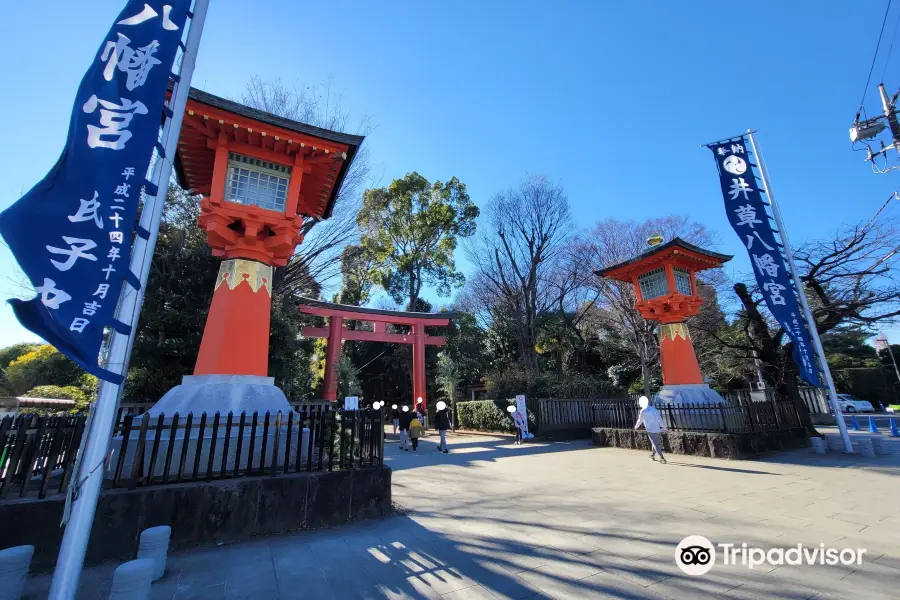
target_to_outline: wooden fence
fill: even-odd
[[[538,424],[538,430],[541,435],[563,430],[589,429],[592,425],[593,419],[591,406],[598,401],[584,399],[537,399],[538,413],[536,417]]]

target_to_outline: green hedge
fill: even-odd
[[[457,402],[456,406],[460,427],[466,429],[485,430],[503,432],[513,432],[515,428],[511,414],[505,409],[513,402],[506,400],[483,400],[477,401]],[[528,409],[529,430],[533,433],[538,429],[534,413]]]

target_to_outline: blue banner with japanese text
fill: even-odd
[[[9,300],[21,324],[47,341],[87,371],[105,380],[120,383],[123,377],[99,367],[98,357],[106,326],[128,334],[128,326],[113,318],[125,278],[135,287],[139,284],[129,268],[133,235],[147,232],[136,231],[136,218],[142,191],[156,193],[146,178],[161,126],[170,73],[185,25],[190,0],[130,0],[114,22],[77,90],[65,148],[50,172],[24,196],[0,214],[0,232],[38,295],[29,301]]]
[[[727,215],[732,227],[747,249],[760,291],[771,313],[793,342],[793,357],[800,370],[800,375],[809,385],[822,386],[808,333],[797,299],[792,277],[782,253],[781,243],[776,238],[776,230],[766,210],[767,203],[763,200],[761,187],[753,173],[749,153],[751,146],[744,137],[708,145],[714,154],[719,174]]]

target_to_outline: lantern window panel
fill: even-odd
[[[691,296],[692,292],[690,272],[686,269],[677,267],[673,268],[676,287],[676,291],[681,294]]]
[[[665,269],[661,268],[643,274],[638,277],[638,282],[640,287],[641,295],[644,300],[650,300],[655,298],[664,296],[668,294],[668,287],[666,278]]]
[[[257,206],[264,209],[280,212],[284,212],[286,204],[286,199],[292,168],[288,166],[247,156],[229,152],[227,183],[225,200],[236,203],[249,206]]]

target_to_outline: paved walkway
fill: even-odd
[[[451,437],[452,454],[444,455],[435,450],[436,435],[423,440],[418,454],[399,451],[395,442],[387,446],[388,463],[394,468],[394,498],[403,511],[395,517],[340,528],[171,554],[166,578],[154,585],[153,599],[223,598],[266,599],[342,599],[667,598],[789,598],[898,598],[900,592],[900,516],[896,512],[900,481],[900,440],[885,439],[895,454],[873,460],[839,455],[816,456],[806,451],[787,452],[767,460],[734,462],[674,456],[668,465],[654,464],[643,452],[590,446],[586,441],[514,446],[509,438],[463,435]],[[786,547],[798,544],[868,548],[862,567],[789,566],[756,568],[716,566],[705,576],[687,577],[674,564],[675,545],[689,534],[704,535],[714,542]],[[82,598],[106,598],[113,564],[86,570]],[[49,576],[32,579],[28,598],[46,598]]]

